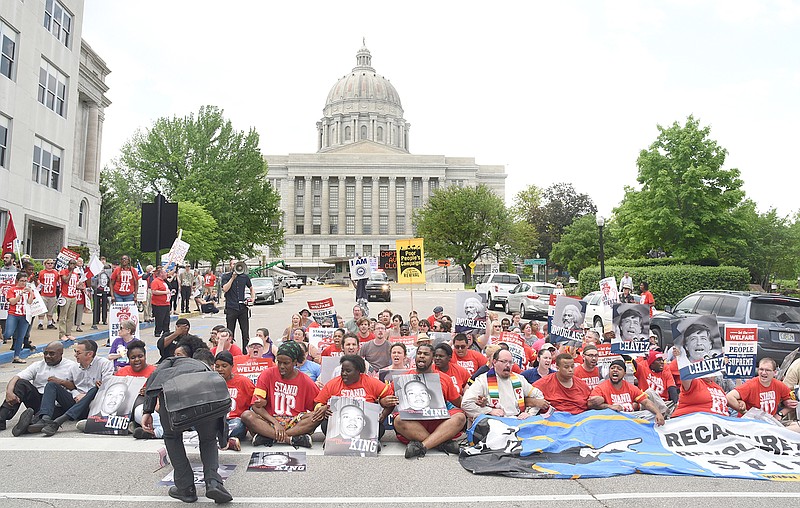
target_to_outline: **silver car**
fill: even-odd
[[[514,312],[519,312],[522,318],[533,317],[546,317],[548,313],[549,297],[557,286],[553,284],[542,282],[521,282],[509,291],[508,299],[504,304],[504,309],[507,314]]]
[[[263,303],[274,304],[279,302],[283,302],[284,296],[283,283],[271,277],[259,277],[251,280],[255,295],[254,304]]]
[[[585,323],[594,328],[603,329],[604,325],[612,323],[613,313],[612,307],[607,306],[602,303],[602,291],[595,291],[587,294],[583,299],[586,303]],[[632,294],[636,303],[639,303],[641,299],[640,295]]]

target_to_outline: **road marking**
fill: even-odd
[[[654,492],[633,492],[590,495],[565,495],[491,496],[442,496],[420,497],[268,497],[235,497],[232,503],[256,503],[273,505],[280,504],[383,504],[426,503],[434,502],[451,504],[498,503],[542,501],[563,502],[631,499],[636,500],[651,498],[684,498],[693,497],[726,499],[727,498],[800,498],[800,492],[678,492],[674,493]],[[63,500],[97,502],[172,503],[180,501],[163,496],[93,495],[89,494],[0,492],[0,499]]]

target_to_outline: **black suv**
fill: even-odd
[[[757,358],[770,357],[776,360],[779,365],[787,354],[800,346],[800,299],[774,294],[717,290],[703,290],[688,295],[672,308],[667,307],[665,312],[652,316],[650,329],[657,335],[661,348],[671,347],[673,343],[671,322],[678,318],[702,315],[715,315],[719,324],[721,335],[724,339],[724,324],[729,323],[758,325]]]
[[[374,299],[380,299],[386,302],[391,302],[391,287],[389,279],[385,272],[372,272],[370,275],[366,285],[366,290],[369,300]]]

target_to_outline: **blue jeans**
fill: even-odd
[[[240,418],[232,418],[227,420],[229,428],[229,437],[234,437],[242,439],[246,436],[247,431],[246,427]]]
[[[4,333],[4,338],[9,339],[13,337],[13,343],[14,357],[16,358],[20,356],[24,338],[28,330],[29,324],[25,316],[17,316],[9,314],[7,317]]]
[[[135,297],[135,293],[133,293],[129,295],[121,295],[114,293],[113,294],[117,302],[133,302]]]
[[[90,404],[97,394],[98,389],[95,387],[90,390],[82,397],[80,401],[75,402],[73,395],[60,384],[53,382],[48,382],[45,387],[39,412],[39,416],[48,416],[55,419],[57,409],[56,402],[57,402],[62,411],[69,419],[74,421],[87,418]]]

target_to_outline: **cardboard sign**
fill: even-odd
[[[601,299],[605,307],[612,307],[614,303],[619,303],[618,292],[615,276],[603,278],[599,283],[600,289],[602,295]]]
[[[405,284],[416,283],[421,284],[425,283],[424,253],[423,238],[414,238],[416,239],[402,240],[396,240],[397,257],[398,283]]]
[[[101,385],[89,408],[89,412],[84,431],[85,433],[119,435],[128,435],[128,426],[132,417],[133,406],[148,378],[128,376],[124,377],[113,376],[112,378]]]
[[[368,279],[372,271],[372,266],[370,263],[368,258],[364,257],[349,259],[350,276],[351,280]]]
[[[321,324],[326,318],[331,320],[335,329],[339,327],[339,326],[334,305],[332,298],[325,298],[325,299],[313,301],[307,301],[308,307],[315,322]]]
[[[439,375],[435,373],[426,373],[424,374],[406,374],[394,377],[395,393],[399,399],[398,410],[401,417],[406,420],[434,420],[449,419],[449,413],[446,406],[443,394]]]
[[[138,310],[135,302],[115,302],[110,305],[108,319],[109,317],[109,342],[113,342],[119,335],[120,322],[126,320],[133,321],[136,325],[136,329],[134,335],[135,339],[141,339]]]
[[[363,398],[355,398],[334,396],[329,401],[330,407],[333,414],[329,419],[324,449],[324,454],[334,456],[350,456],[377,457],[378,443],[379,419],[381,409],[378,404],[366,402]]]
[[[55,260],[56,261],[55,268],[59,272],[67,268],[70,260],[76,260],[80,257],[78,253],[71,250],[66,247],[62,247],[60,251]]]
[[[732,379],[750,379],[756,375],[756,361],[758,337],[758,325],[725,324],[724,332],[725,334],[724,346],[725,368],[724,378]]]
[[[715,377],[718,372],[724,371],[724,367],[721,338],[717,321],[715,315],[704,315],[683,318],[672,323],[674,344],[679,352],[678,363],[681,379],[686,380],[707,377]]]

